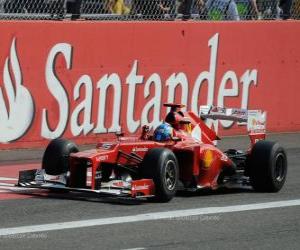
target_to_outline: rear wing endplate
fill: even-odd
[[[237,125],[247,125],[247,130],[251,133],[266,133],[266,112],[259,110],[252,110],[232,108],[225,108],[207,105],[203,106],[200,106],[200,117],[203,119],[226,120],[237,122]]]

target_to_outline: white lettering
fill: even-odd
[[[114,73],[110,75],[107,74],[100,79],[97,84],[97,88],[99,89],[100,93],[99,98],[98,115],[98,119],[97,126],[94,130],[94,133],[98,133],[115,132],[120,131],[119,118],[120,114],[121,96],[121,81],[119,76],[115,73]],[[104,122],[106,111],[106,101],[107,91],[109,87],[109,86],[113,86],[114,90],[114,103],[112,113],[112,123],[111,127],[107,130],[105,127]]]
[[[43,109],[42,114],[42,125],[41,134],[44,138],[53,139],[58,137],[62,135],[66,127],[69,115],[68,116],[69,108],[68,96],[62,84],[56,76],[55,73],[55,60],[58,54],[61,53],[66,61],[67,69],[71,69],[71,56],[72,48],[70,44],[64,43],[59,43],[52,48],[49,54],[46,65],[46,80],[47,86],[49,90],[58,103],[59,105],[59,118],[57,126],[53,131],[49,128],[48,123],[48,111],[45,109]]]
[[[172,103],[180,102],[190,108],[194,113],[199,114],[199,105],[215,105],[224,107],[229,98],[235,98],[240,96],[241,101],[240,106],[244,109],[248,108],[251,84],[256,87],[258,71],[254,69],[248,69],[239,77],[234,70],[230,70],[217,77],[222,80],[217,90],[216,75],[218,57],[219,34],[217,33],[208,40],[210,55],[206,71],[199,72],[194,84],[189,83],[187,74],[183,72],[174,72],[166,78],[164,83],[158,73],[152,73],[146,81],[143,75],[139,75],[138,60],[133,62],[130,72],[126,78],[126,85],[122,85],[120,77],[117,73],[105,74],[101,76],[94,88],[91,76],[86,73],[80,76],[73,89],[73,98],[69,99],[68,92],[64,89],[64,84],[59,78],[56,71],[57,66],[56,57],[62,57],[65,62],[67,71],[72,68],[72,46],[67,43],[57,43],[49,52],[45,67],[45,76],[47,87],[58,109],[52,110],[48,107],[42,109],[41,128],[41,137],[52,139],[62,136],[70,118],[70,130],[73,136],[86,135],[91,132],[98,133],[116,132],[121,130],[120,123],[121,112],[126,112],[126,125],[129,133],[135,133],[141,125],[148,125],[154,129],[161,121],[162,100]],[[8,142],[22,137],[29,128],[34,117],[34,103],[29,91],[22,84],[22,74],[16,51],[14,38],[11,46],[10,57],[6,58],[3,73],[5,93],[1,91],[4,87],[0,87],[0,142]],[[208,120],[207,125],[218,132],[218,121]],[[95,106],[93,98],[97,90],[99,95],[97,112],[93,110]],[[219,121],[224,128],[228,128],[234,124],[230,121]],[[125,87],[126,100],[121,103],[124,90]],[[71,106],[69,100],[75,101]],[[167,87],[166,93],[161,92]],[[95,114],[94,121],[91,114]],[[207,91],[204,96],[203,89]],[[70,106],[74,108],[70,112]],[[202,97],[207,98],[202,101]]]
[[[108,155],[101,155],[96,157],[96,161],[104,161],[108,159]]]
[[[247,109],[248,105],[249,92],[250,84],[253,83],[256,87],[257,83],[257,70],[251,70],[253,71],[247,70],[242,76],[240,80],[243,86],[242,100],[241,104],[241,108]]]
[[[135,59],[132,69],[130,73],[127,77],[126,82],[129,86],[128,93],[127,114],[126,117],[128,130],[130,133],[134,133],[136,131],[140,124],[140,120],[134,120],[134,115],[135,101],[136,93],[135,95],[136,89],[136,85],[144,83],[143,82],[144,77],[140,75],[137,75],[138,69],[138,61],[136,60]]]
[[[78,81],[75,86],[74,89],[74,100],[78,99],[80,95],[80,88],[85,85],[85,98],[74,110],[71,116],[71,131],[74,136],[78,136],[82,131],[85,135],[89,133],[93,128],[93,123],[91,123],[92,104],[93,90],[92,82],[91,78],[87,75],[83,75]],[[82,111],[83,113],[83,120],[82,124],[79,124],[79,116]]]
[[[218,44],[219,34],[217,33],[209,40],[208,44],[211,49],[210,62],[209,71],[205,71],[199,74],[198,78],[197,78],[193,89],[192,98],[191,108],[194,113],[199,114],[198,101],[200,93],[199,94],[202,85],[205,81],[206,79],[208,86],[208,91],[206,105],[213,105],[214,94],[215,80],[216,66],[217,58]]]
[[[135,147],[131,150],[134,152],[147,152],[149,149],[145,147],[137,148],[139,147]]]
[[[216,66],[217,60],[218,44],[219,34],[217,33],[209,40],[208,44],[211,49],[209,71],[205,71],[199,74],[198,78],[196,80],[193,90],[191,101],[191,110],[195,113],[199,115],[199,111],[200,109],[198,108],[199,102],[200,90],[203,82],[204,83],[206,79],[207,81],[208,87],[208,91],[206,105],[213,105],[214,94],[215,80]],[[207,126],[214,128],[215,131],[218,132],[218,121],[209,119],[206,122]]]
[[[175,99],[175,91],[180,84],[181,88],[181,104],[183,104],[186,106],[188,105],[188,81],[186,76],[185,73],[181,72],[177,74],[174,73],[167,79],[166,84],[168,87],[168,103],[173,103]],[[182,109],[184,111],[186,111],[186,107]],[[168,108],[167,111],[168,113],[170,110],[170,108]]]
[[[156,127],[161,123],[160,116],[161,99],[161,95],[162,89],[160,76],[155,73],[150,76],[145,85],[144,92],[144,98],[145,98],[149,97],[150,93],[150,86],[154,84],[154,97],[148,101],[143,110],[141,119],[143,125],[147,125],[151,128],[155,128]],[[149,113],[152,108],[153,110],[153,115],[152,113],[153,118],[150,122],[148,118],[149,117]]]
[[[238,96],[238,80],[236,74],[232,71],[227,71],[223,77],[219,88],[218,97],[218,102],[217,106],[222,107],[224,107],[224,101],[225,97],[233,97]],[[220,123],[221,123],[223,127],[228,128],[232,126],[234,122],[233,121],[229,121],[221,120]],[[226,85],[229,80],[231,80],[232,84],[232,88],[226,88]]]

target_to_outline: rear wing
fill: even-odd
[[[204,106],[200,106],[200,116],[202,119],[225,120],[233,121],[237,122],[237,125],[243,126],[247,125],[247,129],[250,134],[266,134],[266,112],[259,110],[252,110],[232,108],[224,108],[213,106],[206,105]]]

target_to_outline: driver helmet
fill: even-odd
[[[156,128],[153,135],[153,139],[156,141],[167,141],[172,139],[173,131],[173,129],[171,125],[167,123],[162,123]]]

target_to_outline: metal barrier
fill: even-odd
[[[71,18],[72,19],[107,20],[172,20],[176,19],[213,20],[246,20],[269,19],[285,19],[289,18],[296,19],[300,19],[300,0],[0,0],[0,19],[54,19],[58,20]]]

